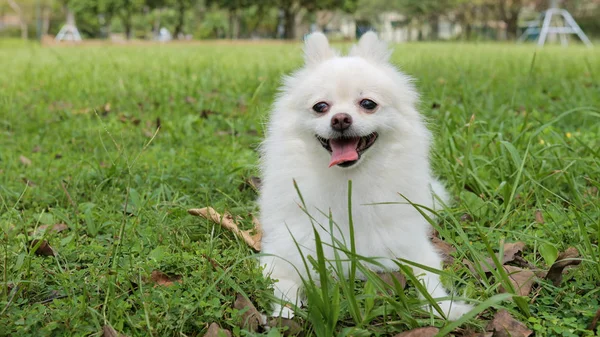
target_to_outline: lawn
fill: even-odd
[[[261,312],[267,309],[270,281],[264,279],[250,248],[228,231],[204,219],[187,214],[187,209],[207,206],[242,217],[241,227],[251,228],[250,213],[256,214],[256,191],[246,181],[257,174],[257,150],[280,78],[302,64],[300,44],[221,44],[61,47],[50,48],[0,43],[0,304],[0,336],[101,336],[105,324],[128,336],[202,336],[213,321],[240,337],[270,333],[240,329],[242,311],[232,307],[238,293],[249,298]],[[460,337],[484,330],[499,309],[505,308],[537,336],[593,336],[588,328],[600,306],[600,61],[600,49],[520,46],[507,44],[438,44],[397,44],[392,61],[413,77],[422,96],[421,108],[436,136],[432,157],[436,173],[445,180],[455,200],[434,223],[442,239],[457,248],[445,271],[448,282],[457,285],[457,292],[486,307],[505,289],[518,293],[499,260],[484,268],[478,265],[504,248],[505,243],[524,242],[524,249],[506,263],[538,275],[530,292],[494,304],[452,331]],[[433,325],[443,329],[449,323],[422,314],[413,284],[392,296],[374,291],[374,283],[356,282],[356,297],[340,296],[338,319],[310,315],[297,319],[306,336],[315,334],[321,325],[332,324],[339,335],[366,336],[391,336],[418,326]],[[555,284],[543,276],[559,255],[570,247],[577,249],[581,263],[564,270],[562,282]],[[272,329],[269,336],[279,336],[279,329]],[[350,313],[358,307],[360,320]]]

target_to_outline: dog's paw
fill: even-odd
[[[273,311],[271,315],[271,317],[277,317],[290,319],[294,317],[294,310],[286,306],[283,306],[279,304],[274,304],[273,307]]]
[[[458,319],[468,312],[473,309],[473,306],[463,302],[451,301],[444,301],[439,303],[440,307],[445,315],[447,320],[454,321]]]

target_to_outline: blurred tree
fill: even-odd
[[[498,14],[500,19],[506,23],[507,35],[509,39],[513,39],[517,37],[516,36],[518,25],[519,14],[524,4],[527,0],[498,0],[497,3]]]
[[[456,19],[462,28],[461,34],[463,39],[471,40],[474,26],[479,23],[481,24],[484,19],[482,13],[488,12],[490,8],[494,8],[496,0],[457,0],[457,4],[455,12],[456,16]]]
[[[442,15],[447,14],[458,6],[460,0],[398,0],[398,5],[402,13],[409,17],[429,24],[430,28],[430,38],[437,41],[439,34],[439,22]],[[420,39],[423,37],[420,31]]]
[[[368,21],[374,22],[380,20],[380,15],[386,12],[391,11],[401,11],[402,7],[401,1],[377,0],[360,0],[357,2],[357,6],[355,14],[355,18]]]
[[[284,25],[284,32],[283,37],[286,39],[291,39],[295,38],[296,18],[301,11],[304,10],[313,13],[318,10],[330,10],[339,9],[349,13],[354,13],[357,8],[358,0],[280,0],[273,0],[282,13],[282,17]]]
[[[20,8],[22,7],[13,0],[8,0],[8,4],[14,12],[18,15],[20,23],[21,33],[21,38],[26,39],[28,38],[28,26],[24,11]]]
[[[140,13],[145,5],[145,0],[97,0],[97,6],[100,12],[107,16],[109,22],[115,15],[120,19],[123,26],[126,38],[130,39],[132,36],[133,27],[132,20],[133,15]],[[73,1],[82,1],[87,2],[90,0],[70,0]],[[95,0],[90,2],[96,2]]]
[[[248,0],[207,0],[206,4],[209,6],[214,5],[218,6],[218,7],[227,11],[229,20],[229,38],[233,39],[237,39],[239,35],[239,11],[252,5],[254,1]],[[273,4],[271,0],[267,0],[259,2],[258,6],[265,7],[272,6]]]

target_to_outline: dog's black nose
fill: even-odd
[[[331,119],[331,126],[334,130],[339,131],[343,131],[349,128],[352,124],[352,118],[349,114],[345,113],[336,113]]]

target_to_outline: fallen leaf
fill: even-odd
[[[238,235],[252,248],[256,251],[260,251],[261,247],[262,231],[261,226],[257,219],[253,217],[252,221],[255,227],[251,230],[241,231],[231,215],[227,213],[223,216],[210,207],[206,207],[201,209],[188,209],[189,214],[203,217],[216,223]],[[253,232],[256,234],[251,234]]]
[[[502,259],[500,260],[503,265],[509,262],[512,262],[518,258],[522,252],[526,244],[522,242],[517,242],[513,243],[504,243],[503,254]],[[496,268],[492,258],[487,258],[483,264],[483,262],[479,263],[480,268],[486,273],[488,273],[492,270],[489,268]],[[476,271],[473,264],[464,262],[468,265],[472,272]]]
[[[20,162],[24,165],[26,166],[30,166],[32,163],[32,161],[28,158],[22,155],[19,158]]]
[[[395,284],[394,279],[396,279],[403,289],[404,287],[405,289],[407,281],[405,277],[401,272],[397,271],[393,272],[381,273],[378,273],[379,278],[387,284],[394,288],[395,288]],[[390,293],[392,292],[390,289]]]
[[[37,145],[32,149],[32,153],[37,153],[41,151],[41,147],[38,145]]]
[[[248,330],[252,332],[256,332],[259,326],[266,324],[266,317],[260,314],[260,313],[253,304],[252,302],[247,299],[242,295],[238,293],[236,296],[236,299],[234,303],[234,308],[244,312],[242,314],[242,320],[239,326]]]
[[[560,286],[562,279],[563,270],[568,266],[573,266],[581,264],[581,260],[576,258],[580,257],[578,251],[575,247],[570,247],[564,252],[560,253],[557,259],[548,272],[545,277],[547,279],[551,281],[556,287]]]
[[[146,136],[148,138],[152,138],[154,136],[154,132],[151,131],[147,129],[144,129],[142,130],[145,137]]]
[[[413,330],[403,332],[394,336],[395,337],[431,337],[436,335],[439,331],[439,329],[435,327],[419,327],[421,328],[411,329]]]
[[[50,231],[53,232],[58,233],[68,229],[67,225],[63,223],[57,223],[59,224],[55,224],[50,227],[50,225],[40,225],[36,230],[33,235],[46,231],[50,228]]]
[[[457,250],[455,248],[448,243],[437,237],[432,237],[431,241],[434,246],[438,251],[441,255],[443,262],[445,266],[451,265],[454,261],[454,259],[452,255]]]
[[[535,219],[536,223],[540,224],[544,224],[545,223],[543,215],[541,211],[540,210],[536,210],[535,213]]]
[[[532,271],[513,266],[507,265],[502,268],[504,268],[508,274],[509,279],[515,290],[518,295],[523,296],[528,296],[531,291],[535,278],[535,273]],[[508,291],[501,286],[500,285],[499,290],[503,293]]]
[[[292,319],[285,318],[279,317],[273,317],[268,321],[267,325],[272,328],[276,327],[284,331],[280,331],[285,337],[290,336],[294,336],[298,335],[303,332],[302,326],[297,322]]]
[[[209,109],[203,109],[201,112],[201,117],[204,118],[208,118],[208,116],[209,116],[215,113],[216,112]]]
[[[595,331],[597,327],[598,323],[598,322],[600,319],[600,309],[598,309],[592,321],[588,327],[588,330]]]
[[[516,320],[512,317],[508,311],[504,310],[500,310],[488,324],[485,331],[493,332],[493,337],[526,337],[531,335],[532,331],[527,328],[525,324]]]
[[[108,325],[104,325],[102,329],[102,337],[124,337],[126,336],[116,331],[112,326]]]
[[[32,181],[30,180],[25,177],[23,177],[22,180],[27,186],[32,187],[36,186],[36,184]]]
[[[469,214],[467,213],[465,213],[460,217],[460,221],[463,222],[471,222],[473,221],[473,217]]]
[[[157,270],[153,270],[151,274],[151,279],[155,284],[155,286],[159,286],[158,285],[167,287],[172,286],[175,282],[180,283],[182,282],[182,277],[178,275],[169,274],[171,275],[169,275]]]
[[[522,251],[525,247],[525,243],[523,242],[516,242],[514,243],[506,243],[504,244],[503,255],[503,264],[514,261],[516,256],[517,256],[522,253]]]
[[[108,114],[111,110],[111,105],[110,103],[106,103],[106,105],[105,103],[102,109],[104,115]]]
[[[224,336],[229,337],[233,336],[229,330],[223,329],[216,323],[212,323],[209,327],[207,331],[204,335],[204,337],[219,337]]]
[[[44,256],[55,256],[56,254],[54,250],[48,243],[46,240],[41,241],[36,239],[37,240],[32,240],[30,246],[32,249],[34,248],[40,243],[38,248],[33,252],[37,255]]]

